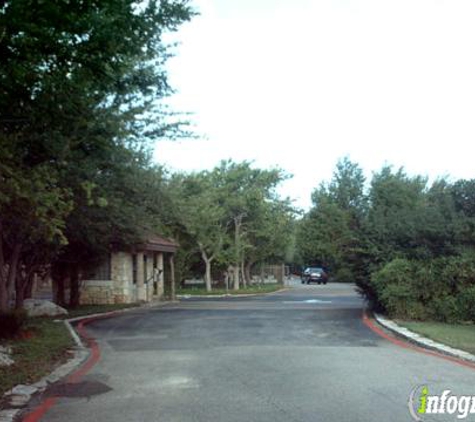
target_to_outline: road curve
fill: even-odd
[[[171,422],[263,422],[320,421],[331,422],[412,421],[407,404],[411,390],[420,385],[428,385],[432,391],[447,389],[460,394],[475,394],[475,370],[396,345],[372,331],[363,322],[363,302],[351,285],[304,286],[296,284],[287,291],[265,296],[217,299],[191,299],[159,308],[143,309],[109,319],[99,320],[88,326],[89,333],[96,338],[101,355],[99,362],[75,385],[66,384],[47,394],[61,396],[40,420],[46,422],[106,422],[156,421]],[[425,420],[458,420],[454,415]]]

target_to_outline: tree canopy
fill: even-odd
[[[187,1],[166,0],[141,2],[128,0],[80,1],[51,1],[16,0],[3,2],[0,12],[0,193],[0,310],[6,310],[12,290],[16,290],[17,306],[21,305],[27,277],[19,277],[20,273],[33,274],[31,253],[49,250],[48,256],[41,252],[37,265],[55,265],[65,261],[87,265],[90,257],[110,247],[110,242],[122,242],[140,238],[145,228],[156,223],[155,194],[148,190],[143,181],[153,184],[157,174],[151,174],[150,161],[145,150],[148,141],[166,136],[172,137],[180,133],[180,123],[165,109],[162,99],[171,93],[165,66],[170,50],[163,40],[165,32],[175,31],[194,14]]]
[[[475,304],[475,284],[474,189],[474,180],[460,180],[452,183],[443,178],[430,183],[425,177],[408,175],[404,170],[385,166],[373,175],[371,181],[367,185],[360,167],[345,158],[339,161],[332,179],[328,184],[322,184],[313,193],[313,206],[298,224],[297,248],[304,263],[317,263],[328,267],[332,276],[339,281],[355,282],[363,294],[370,299],[374,306],[381,308],[396,316],[447,321],[474,319],[469,309]]]

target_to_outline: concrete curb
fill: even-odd
[[[379,324],[390,331],[404,338],[410,342],[422,347],[428,349],[469,362],[475,363],[475,356],[467,352],[457,349],[451,347],[424,337],[405,328],[379,314],[373,313],[374,317]]]
[[[35,395],[44,391],[49,385],[57,382],[64,378],[76,370],[90,357],[90,349],[84,345],[80,337],[72,325],[72,323],[99,318],[103,318],[110,317],[132,311],[155,307],[161,307],[169,304],[171,302],[158,302],[156,303],[137,306],[101,313],[86,315],[63,320],[57,320],[57,322],[63,321],[76,345],[73,351],[73,357],[34,384],[28,385],[17,385],[3,395],[3,399],[9,400],[11,408],[0,409],[0,422],[14,422]]]

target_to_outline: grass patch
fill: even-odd
[[[2,344],[12,348],[12,357],[15,363],[8,367],[0,366],[0,395],[18,384],[32,384],[51,372],[58,364],[66,361],[70,355],[68,351],[74,344],[72,339],[63,322],[55,322],[51,319],[45,318],[36,318],[28,320],[23,331],[24,334],[28,334],[32,337],[5,341]]]
[[[429,338],[433,340],[470,353],[475,354],[475,325],[453,324],[430,322],[420,322],[398,321],[398,324],[402,325],[410,330]]]
[[[82,305],[77,308],[73,309],[68,309],[68,315],[61,317],[64,319],[74,318],[77,317],[90,315],[94,314],[103,313],[140,306],[138,303],[131,303],[129,304],[119,304],[97,305]]]
[[[0,397],[7,391],[19,384],[31,384],[52,372],[58,365],[66,361],[71,355],[69,351],[75,345],[68,330],[62,321],[54,322],[52,318],[32,318],[28,319],[22,331],[24,335],[15,339],[2,341],[0,344],[11,348],[14,364],[8,367],[0,365]],[[56,319],[65,319],[113,311],[138,306],[138,304],[113,304],[111,305],[82,305],[75,309],[68,309],[69,315],[53,318]]]
[[[282,284],[265,284],[263,285],[254,285],[246,287],[241,287],[237,292],[231,289],[227,290],[223,288],[213,288],[211,292],[207,292],[204,286],[197,286],[181,288],[177,289],[177,294],[182,295],[221,295],[228,294],[232,295],[253,294],[267,293],[274,292],[283,288]]]

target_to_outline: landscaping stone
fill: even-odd
[[[0,366],[8,366],[13,365],[14,361],[10,356],[12,352],[10,348],[4,346],[0,346]]]
[[[32,395],[36,393],[37,392],[37,388],[29,385],[17,385],[11,390],[11,394],[14,395]]]
[[[15,408],[24,407],[29,401],[32,395],[36,393],[38,389],[32,386],[22,385],[18,385],[15,387],[6,394],[10,402],[10,405]]]
[[[0,422],[10,422],[14,420],[14,419],[20,411],[20,409],[10,409],[6,410],[0,411]]]
[[[68,314],[67,310],[57,305],[52,302],[47,300],[33,299],[26,299],[24,302],[24,307],[29,317],[46,316],[53,316],[66,315]]]

